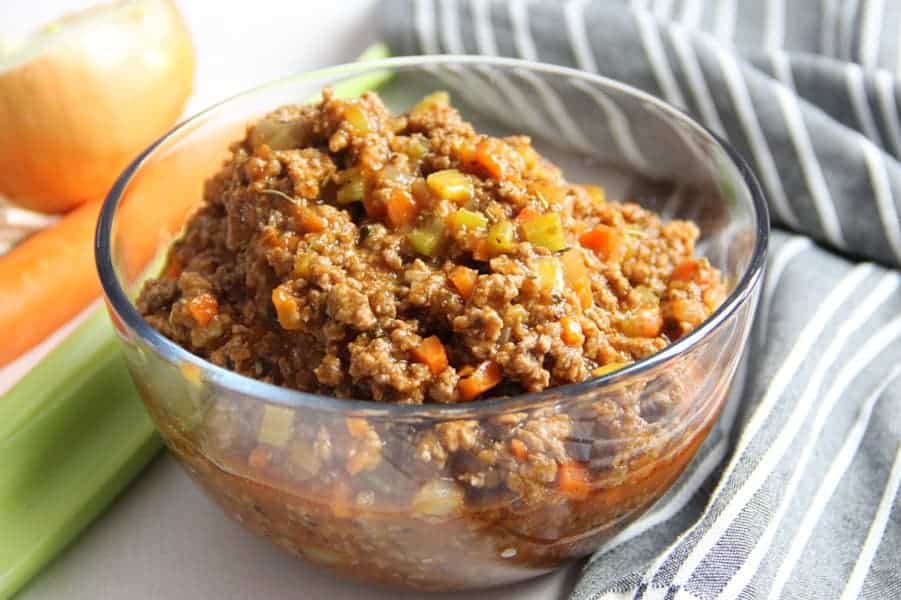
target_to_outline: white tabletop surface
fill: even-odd
[[[164,453],[135,481],[133,485],[64,552],[23,590],[19,597],[29,600],[167,599],[284,599],[378,600],[418,598],[422,595],[375,590],[328,575],[304,564],[246,533],[221,513],[188,479],[172,458]],[[191,112],[261,82],[295,72],[350,61],[377,38],[374,21],[376,0],[179,0],[192,31],[198,55],[197,85],[186,112]],[[0,37],[20,34],[63,11],[85,6],[90,0],[42,0],[38,2],[0,1]],[[565,597],[578,568],[574,566],[525,584],[476,593],[481,600],[554,599]],[[6,387],[39,355],[39,351],[0,371],[0,391]],[[469,598],[476,594],[428,595],[436,599]]]

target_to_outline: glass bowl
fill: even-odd
[[[407,588],[441,590],[485,587],[530,578],[590,552],[638,517],[677,480],[714,424],[731,384],[746,340],[762,279],[768,229],[766,206],[748,166],[733,150],[681,112],[644,93],[608,79],[556,66],[497,58],[436,56],[391,59],[374,63],[347,65],[288,78],[238,95],[186,121],[142,154],[122,175],[107,198],[98,227],[96,257],[109,311],[119,334],[131,374],[168,447],[196,481],[235,520],[300,557],[362,579]],[[700,252],[724,273],[731,292],[717,311],[693,332],[648,358],[602,377],[537,393],[451,405],[392,405],[311,395],[246,378],[202,360],[160,335],[141,318],[132,302],[144,273],[153,271],[186,218],[185,199],[201,198],[203,181],[214,172],[248,122],[281,105],[309,101],[326,85],[347,90],[391,76],[378,90],[392,110],[402,110],[429,91],[447,89],[466,118],[493,134],[528,133],[542,153],[562,166],[569,181],[604,184],[610,197],[634,200],[669,217],[692,218],[701,228]],[[161,215],[160,235],[148,240],[133,234],[149,203]],[[505,447],[522,442],[522,460],[511,460]],[[375,449],[377,463],[354,459]]]

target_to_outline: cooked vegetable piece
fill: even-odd
[[[518,462],[525,462],[528,458],[528,449],[525,443],[516,437],[510,440],[510,448],[512,453]]]
[[[511,251],[514,247],[515,243],[515,228],[511,222],[504,220],[496,223],[489,229],[486,240],[487,244],[487,251],[492,255],[500,254]]]
[[[501,382],[503,378],[503,372],[501,366],[492,361],[485,361],[478,366],[469,376],[461,379],[458,384],[458,391],[462,401],[470,401],[493,388]]]
[[[520,224],[528,222],[533,220],[541,214],[535,210],[527,206],[522,208],[517,215],[517,220]]]
[[[447,200],[460,204],[467,202],[473,197],[474,191],[472,180],[468,176],[456,169],[447,169],[432,173],[426,179],[427,184],[432,191],[439,196]]]
[[[209,293],[203,293],[191,298],[188,302],[188,308],[190,313],[194,319],[200,326],[205,327],[218,314],[219,308],[217,298]]]
[[[563,250],[566,246],[566,241],[563,226],[559,215],[554,213],[546,213],[521,224],[525,239],[535,245],[544,247],[553,252]]]
[[[595,185],[583,185],[582,187],[589,195],[592,199],[598,206],[603,206],[606,202],[606,195],[605,190],[603,187]]]
[[[581,346],[584,341],[584,337],[581,325],[578,320],[574,317],[568,315],[561,318],[561,327],[562,331],[561,338],[565,344],[575,347]]]
[[[348,204],[363,201],[366,190],[365,180],[358,170],[347,169],[342,173],[343,177],[343,182],[337,191],[336,200],[339,204]]]
[[[558,471],[558,487],[561,492],[574,499],[583,499],[587,497],[591,491],[591,487],[589,475],[586,467],[579,463],[575,462],[567,462],[559,466]]]
[[[411,508],[417,513],[432,517],[446,517],[457,512],[463,507],[464,497],[463,492],[453,480],[436,479],[427,483],[420,488],[412,499]]]
[[[699,278],[701,271],[700,261],[693,259],[686,259],[675,266],[670,277],[671,281],[695,281]]]
[[[469,230],[475,230],[487,227],[488,221],[487,217],[482,213],[465,209],[459,209],[448,216],[448,223],[455,229],[461,229],[465,228]]]
[[[655,308],[643,308],[632,311],[618,321],[618,328],[626,335],[630,337],[641,337],[648,338],[655,337],[659,335],[663,325],[663,320],[659,309]]]
[[[264,406],[263,413],[259,429],[257,435],[258,442],[278,448],[284,447],[293,436],[294,432],[294,410],[290,408],[271,405],[268,404]]]
[[[408,192],[397,189],[392,191],[386,206],[386,211],[388,223],[395,228],[399,228],[407,226],[413,223],[416,219],[418,210],[417,206],[412,197]]]
[[[565,283],[564,284],[563,271],[560,262],[554,257],[543,257],[536,260],[536,268],[540,289],[548,294],[558,294],[562,293]]]
[[[450,104],[450,97],[447,91],[436,91],[422,98],[410,111],[411,115],[415,116],[435,109],[436,108],[447,106]]]
[[[344,113],[344,117],[347,121],[353,134],[357,136],[364,136],[372,131],[371,125],[364,109],[358,104],[351,104]]]
[[[444,231],[440,223],[434,222],[421,227],[417,227],[407,234],[407,240],[415,252],[421,255],[428,257],[434,256],[441,245]]]
[[[413,350],[414,357],[420,362],[428,366],[433,375],[437,375],[444,371],[448,365],[448,360],[445,347],[437,336],[431,336],[422,340],[419,346]]]
[[[288,330],[296,330],[301,328],[300,314],[298,305],[296,300],[284,286],[278,286],[272,290],[272,301],[275,308],[278,321],[282,328]]]
[[[297,217],[297,225],[299,230],[304,233],[320,233],[326,229],[327,222],[313,210],[307,207],[304,207],[298,210]]]
[[[563,254],[561,260],[564,272],[564,278],[569,287],[574,290],[580,302],[582,309],[588,309],[594,302],[589,273],[584,261],[581,251],[577,249],[573,249]]]
[[[478,271],[458,264],[449,274],[449,278],[457,290],[464,299],[468,299],[471,295],[478,279]]]
[[[595,368],[592,372],[593,377],[599,377],[616,371],[628,366],[628,363],[624,363],[614,362]]]
[[[591,230],[582,234],[579,238],[581,245],[594,251],[601,260],[608,261],[614,261],[620,258],[624,250],[624,241],[621,233],[612,227],[605,225],[599,225]]]
[[[501,160],[496,147],[501,142],[493,143],[487,139],[480,142],[476,145],[474,160],[482,172],[492,179],[499,180],[503,179],[505,172],[505,163]]]

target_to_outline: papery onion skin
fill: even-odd
[[[0,74],[0,192],[17,205],[46,213],[60,213],[104,196],[129,161],[174,124],[191,92],[195,65],[194,51],[186,25],[171,0],[139,0],[104,6],[72,17],[79,25],[64,25],[45,51]]]

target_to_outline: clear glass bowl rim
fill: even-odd
[[[302,408],[357,416],[444,419],[478,418],[503,413],[523,411],[553,403],[566,402],[567,397],[583,397],[588,393],[618,386],[639,375],[672,362],[689,353],[728,320],[749,297],[764,272],[769,232],[769,217],[766,202],[759,184],[746,161],[725,141],[682,111],[639,89],[609,78],[571,68],[528,60],[467,55],[428,55],[390,58],[376,61],[349,63],[281,78],[247,90],[217,103],[181,122],[142,152],[119,176],[104,201],[96,229],[95,257],[100,281],[109,306],[129,329],[165,359],[175,364],[193,364],[201,369],[203,381],[235,393],[294,408]],[[112,227],[120,201],[132,178],[155,149],[216,111],[225,110],[234,100],[283,86],[321,79],[364,74],[401,67],[427,67],[440,65],[464,65],[474,67],[495,67],[511,71],[524,70],[574,78],[617,91],[639,101],[649,103],[708,137],[726,153],[742,178],[751,198],[756,238],[750,262],[733,290],[717,310],[695,330],[658,352],[612,373],[580,382],[514,396],[498,397],[455,405],[426,404],[418,405],[379,403],[367,400],[347,399],[308,393],[259,381],[215,365],[191,353],[153,329],[140,315],[119,283],[113,263],[111,243]]]

